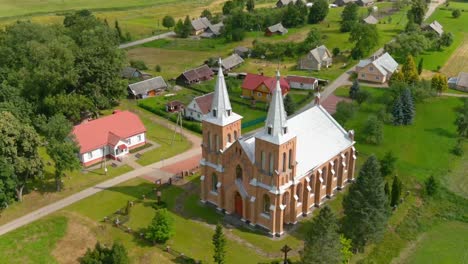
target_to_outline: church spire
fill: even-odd
[[[282,91],[280,83],[280,74],[277,70],[276,81],[276,86],[273,93],[269,108],[265,126],[267,136],[268,135],[274,137],[285,135],[288,131],[287,130],[287,124],[286,113],[284,107]]]

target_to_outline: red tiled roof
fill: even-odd
[[[196,96],[195,100],[199,107],[202,113],[202,114],[206,114],[210,112],[211,107],[213,99],[214,93],[214,92],[201,96],[197,97]]]
[[[72,132],[75,137],[77,142],[80,147],[80,154],[82,154],[110,144],[114,145],[117,144],[120,139],[124,139],[147,131],[146,129],[137,115],[128,111],[120,111],[111,115],[94,120],[75,126]]]
[[[258,88],[259,86],[263,84],[270,89],[270,93],[272,93],[275,87],[276,83],[276,77],[270,77],[262,75],[247,73],[246,77],[243,82],[242,85],[242,89],[254,90]],[[280,85],[282,89],[282,93],[285,94],[290,90],[290,87],[288,83],[285,78],[281,77],[280,78]]]
[[[286,77],[286,80],[289,82],[295,82],[307,84],[313,84],[318,80],[312,77],[298,76],[294,75],[290,75]]]

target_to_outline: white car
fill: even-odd
[[[336,8],[339,7],[335,4],[329,4],[329,8]]]

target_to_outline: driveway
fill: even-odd
[[[120,45],[119,48],[122,49],[123,49],[139,45],[156,40],[161,39],[172,37],[176,37],[176,33],[172,31],[170,32],[168,32],[150,37],[138,40]]]

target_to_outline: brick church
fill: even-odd
[[[210,203],[227,214],[233,214],[252,226],[259,226],[268,230],[271,235],[279,236],[283,234],[283,225],[296,223],[300,217],[305,216],[311,212],[314,206],[317,207],[354,179],[354,171],[356,158],[354,144],[354,132],[344,130],[320,104],[320,96],[317,94],[314,106],[296,115],[287,118],[283,103],[278,72],[276,86],[273,92],[264,128],[254,134],[246,136],[241,135],[241,116],[233,112],[230,102],[222,69],[219,68],[211,110],[202,120],[203,132],[202,155],[200,163],[202,168],[201,199],[203,203]]]

